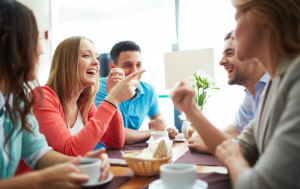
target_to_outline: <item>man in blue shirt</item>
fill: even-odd
[[[152,131],[159,131],[168,130],[170,138],[174,138],[179,133],[175,127],[168,128],[160,112],[158,104],[158,97],[154,89],[150,84],[141,81],[139,76],[139,85],[137,86],[135,95],[130,99],[119,104],[118,106],[123,118],[125,130],[125,144],[137,143],[149,139]],[[142,70],[141,50],[137,44],[131,41],[123,41],[114,45],[110,53],[112,60],[109,64],[111,71],[108,77],[100,79],[99,89],[96,95],[95,102],[96,106],[98,107],[102,101],[116,84],[119,81],[123,78],[137,71]],[[149,123],[149,130],[143,131],[138,131],[146,116],[149,116],[151,120]]]
[[[245,95],[243,103],[240,106],[238,111],[235,115],[235,117],[232,123],[222,130],[232,138],[237,138],[240,134],[245,126],[247,126],[254,118],[258,108],[259,100],[261,94],[265,86],[268,82],[270,80],[270,76],[266,72],[262,65],[258,61],[254,60],[249,62],[242,63],[238,61],[235,55],[233,31],[226,35],[225,39],[225,43],[223,51],[223,56],[219,63],[222,67],[223,65],[228,74],[228,85],[239,85],[245,87]],[[189,143],[188,147],[193,150],[195,149],[204,152],[209,152],[209,151],[199,135],[194,135],[193,138],[188,141]]]

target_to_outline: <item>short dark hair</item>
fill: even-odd
[[[112,48],[110,52],[111,59],[112,59],[115,64],[116,66],[117,64],[118,58],[120,53],[124,51],[139,51],[137,52],[141,53],[140,47],[135,42],[131,41],[123,41],[116,43]]]
[[[231,35],[232,35],[234,30],[231,31],[225,36],[224,41],[228,40],[229,38],[230,40]]]

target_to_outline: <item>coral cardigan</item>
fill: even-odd
[[[122,115],[118,109],[111,104],[105,101],[103,101],[97,109],[93,101],[86,115],[87,122],[82,130],[74,136],[71,135],[66,122],[62,106],[55,92],[50,88],[43,85],[42,90],[44,97],[44,101],[40,107],[33,106],[33,113],[38,121],[40,132],[45,135],[48,145],[52,147],[56,151],[71,156],[76,156],[80,155],[83,156],[88,152],[93,150],[99,141],[105,144],[109,148],[120,149],[124,146],[125,136]],[[25,168],[31,169],[25,164],[25,162],[21,160],[16,174],[28,172]],[[38,92],[37,93],[35,88],[33,91],[36,95],[36,102],[39,102],[40,96]]]

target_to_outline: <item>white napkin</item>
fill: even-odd
[[[160,141],[163,140],[165,141],[167,148],[167,153],[169,154],[170,151],[172,147],[173,143],[173,141],[168,138],[170,137],[163,137],[159,138],[154,141],[153,138],[153,136],[151,136],[148,143],[148,149],[149,147],[152,151],[154,155],[155,153],[157,148]],[[141,154],[139,154],[134,157],[145,159],[145,157]]]

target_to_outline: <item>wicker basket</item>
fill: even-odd
[[[159,172],[159,167],[164,164],[169,163],[171,159],[173,154],[171,149],[169,156],[164,158],[156,159],[158,158],[150,159],[145,159],[135,158],[134,156],[142,152],[143,151],[137,151],[130,153],[129,153],[122,155],[122,159],[123,157],[125,159],[128,166],[134,173],[135,175],[142,176],[148,176],[159,175],[160,171]]]

